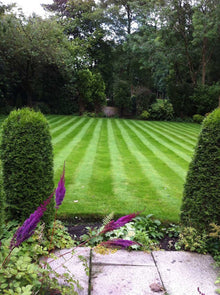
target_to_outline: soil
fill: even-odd
[[[88,233],[88,231],[87,227],[93,228],[98,227],[99,227],[103,224],[100,222],[96,222],[80,221],[79,223],[71,224],[66,224],[66,226],[71,237],[76,240],[79,240],[81,236]],[[165,236],[160,242],[160,249],[162,249],[168,251],[175,251],[175,244],[178,240],[178,238],[171,237],[167,236]]]

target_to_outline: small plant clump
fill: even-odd
[[[205,117],[199,114],[195,114],[193,117],[193,122],[196,123],[201,124],[203,121]]]
[[[145,110],[141,113],[140,118],[143,120],[148,120],[150,117],[150,113],[146,110]]]
[[[7,199],[7,216],[11,219],[16,219],[23,222],[35,209],[36,207],[43,203],[47,195],[52,193],[54,188],[53,175],[53,153],[49,125],[42,113],[26,108],[23,109],[11,112],[7,119],[3,123],[1,150],[1,156],[3,171],[3,186]],[[44,215],[44,220],[47,226],[53,221],[54,213],[54,201],[52,200],[49,205],[48,209]]]

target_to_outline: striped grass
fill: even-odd
[[[54,150],[54,160],[55,180],[56,184],[62,171],[63,162],[66,161],[66,185],[67,191],[65,199],[60,209],[60,217],[66,218],[79,217],[102,217],[112,212],[116,215],[128,214],[132,212],[143,211],[142,215],[151,214],[164,221],[177,222],[179,217],[183,187],[189,163],[191,159],[200,129],[200,125],[189,123],[163,122],[150,122],[120,119],[86,118],[67,116],[49,116],[48,120],[50,125]]]
[[[54,151],[54,163],[55,183],[57,183],[61,174],[64,160],[66,164],[66,195],[63,203],[59,211],[59,218],[88,217],[100,218],[112,212],[116,215],[124,215],[134,212],[141,211],[143,215],[152,214],[163,221],[177,222],[179,217],[183,187],[189,163],[191,159],[200,129],[200,125],[189,123],[165,122],[154,122],[120,119],[88,118],[69,116],[48,115],[47,119],[50,126]]]

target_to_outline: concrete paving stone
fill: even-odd
[[[165,288],[169,295],[199,295],[198,288],[202,294],[209,295],[216,295],[215,291],[217,287],[214,283],[216,280],[218,271],[212,267],[214,262],[211,256],[187,252],[179,251],[154,251],[152,254],[155,260]]]
[[[84,248],[70,249],[64,249],[60,251],[56,251],[52,254],[58,258],[54,260],[54,259],[50,258],[44,259],[48,262],[51,268],[61,275],[65,274],[63,273],[68,273],[72,275],[74,279],[78,280],[80,285],[83,289],[78,289],[76,286],[76,291],[77,291],[79,295],[88,295],[89,277],[86,273],[85,266],[86,263],[86,266],[90,267],[90,248],[82,247]],[[65,284],[64,280],[62,278],[58,280],[60,284]],[[79,256],[83,258],[81,260]]]
[[[141,251],[134,251],[130,252],[126,250],[117,250],[117,252],[113,253],[105,254],[105,255],[97,253],[93,249],[92,256],[92,263],[99,264],[99,263],[103,264],[130,265],[142,266],[147,265],[153,266],[155,265],[152,257],[149,253]]]
[[[165,293],[162,291],[156,293],[151,290],[150,285],[154,284],[158,284],[162,286],[156,267],[151,265],[147,266],[137,266],[123,265],[123,266],[115,264],[114,265],[98,264],[92,264],[91,290],[91,295],[157,295],[155,294],[161,295]]]

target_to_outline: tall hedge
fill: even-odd
[[[5,211],[5,197],[3,189],[2,177],[2,173],[1,164],[0,162],[0,238],[1,238],[3,227],[4,226],[5,214],[4,209]]]
[[[35,211],[38,206],[52,193],[54,188],[53,175],[53,154],[48,122],[40,112],[36,112],[28,108],[23,109],[11,112],[3,124],[1,150],[1,156],[3,171],[3,184],[6,197],[7,207],[7,217],[21,221],[24,221],[31,213]],[[44,220],[47,225],[54,219],[54,201],[53,199],[44,215]]]
[[[195,150],[194,156],[190,165],[189,168],[184,189],[182,206],[181,211],[181,220],[184,225],[188,226],[192,226],[200,230],[209,230],[209,224],[213,222],[219,224],[220,224],[220,107],[211,113],[203,122],[202,127]]]

